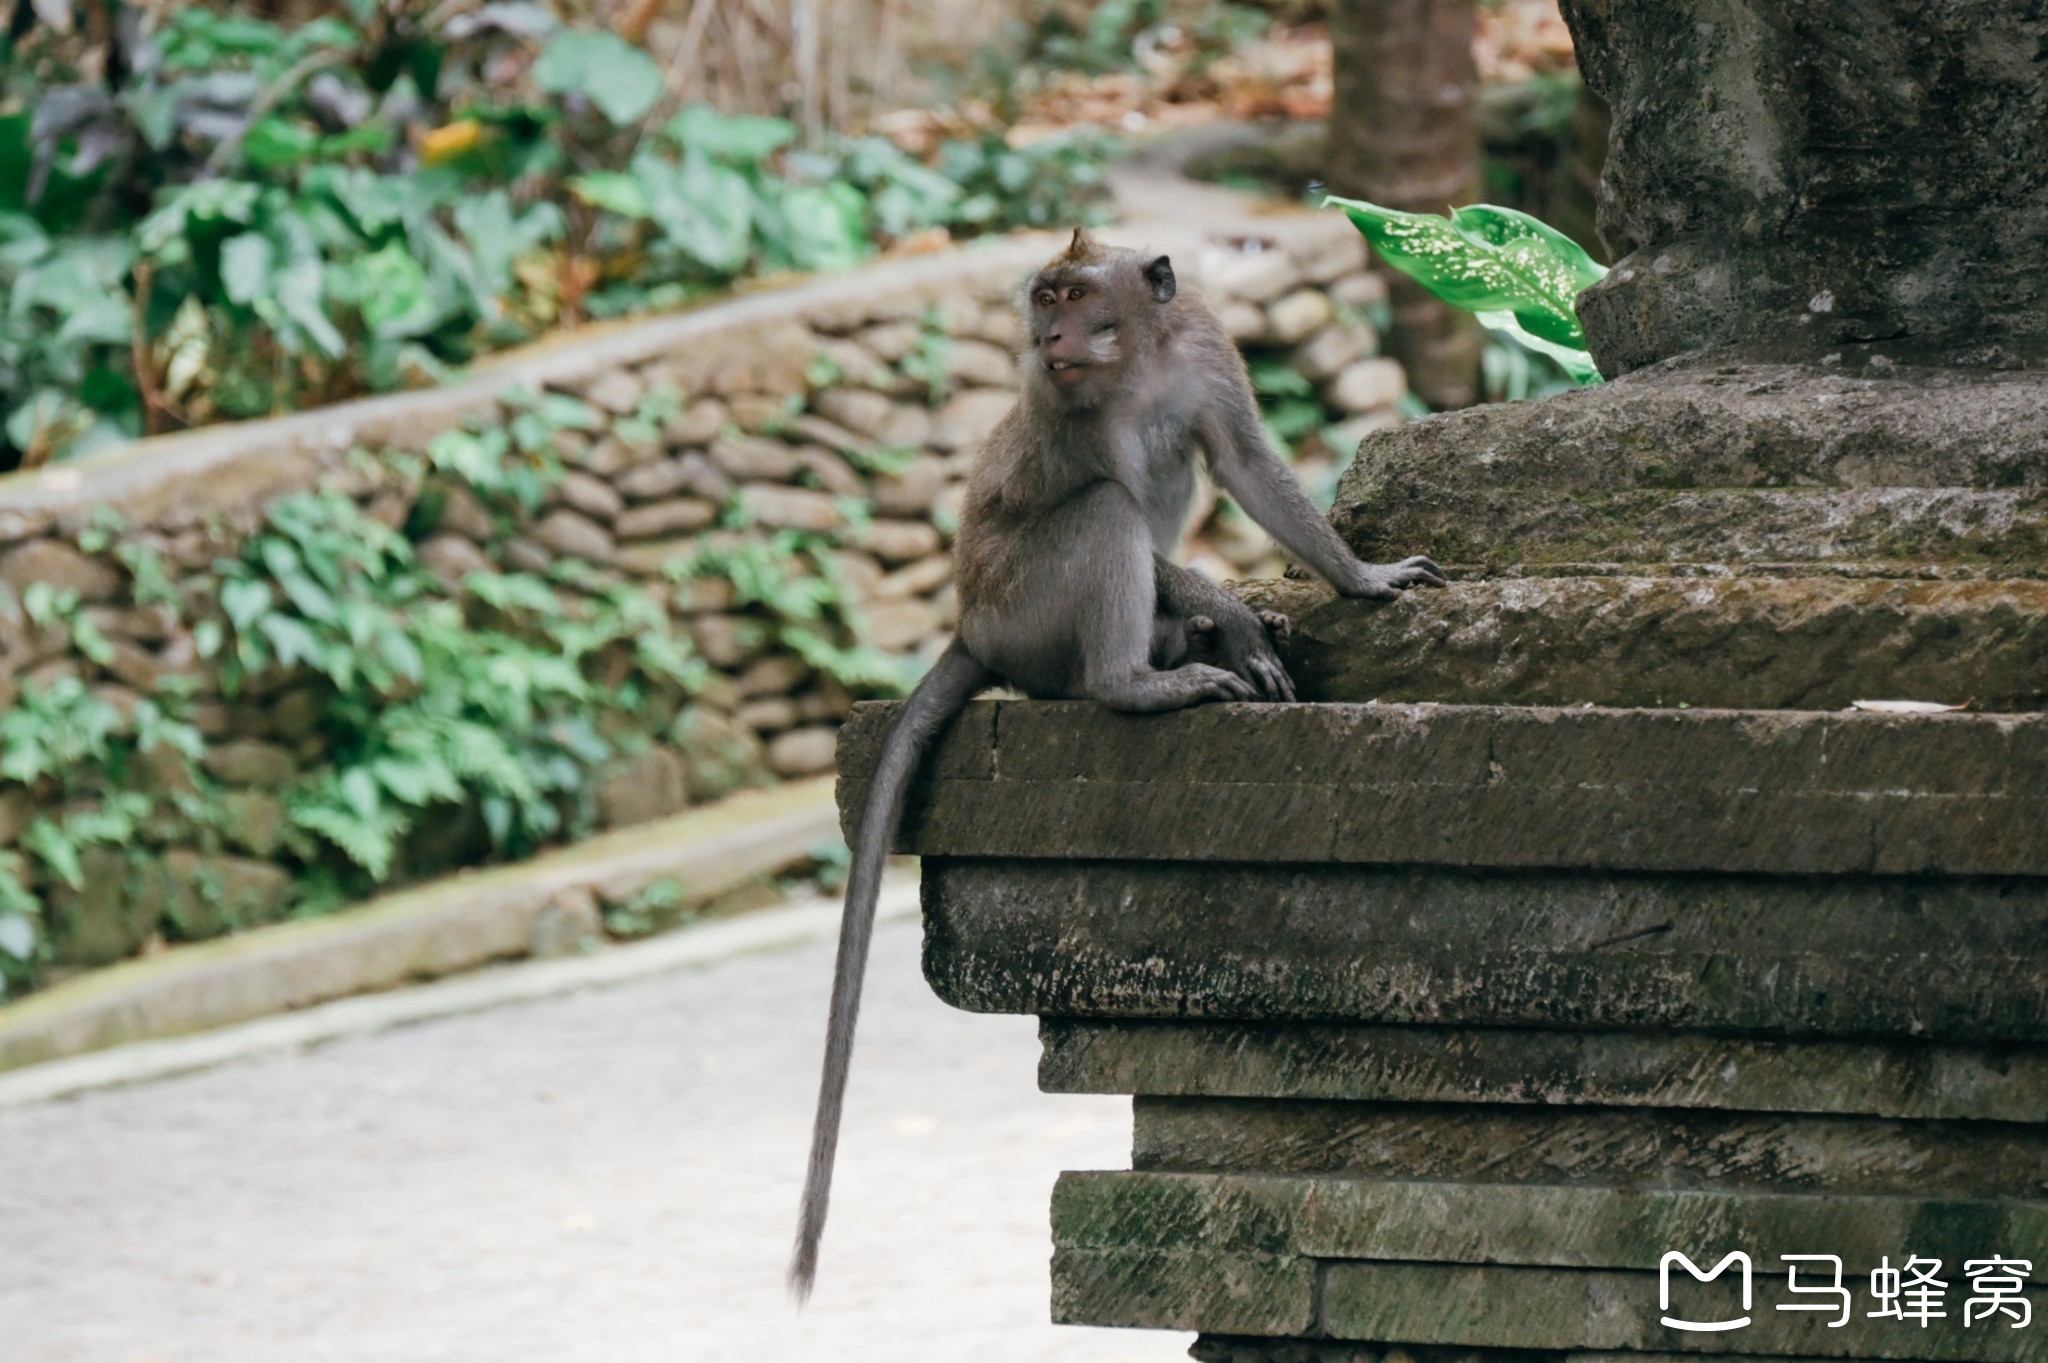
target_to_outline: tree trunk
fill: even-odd
[[[1335,68],[1329,161],[1332,191],[1404,211],[1441,213],[1475,199],[1479,183],[1479,138],[1473,111],[1478,76],[1471,53],[1476,21],[1473,0],[1335,0],[1331,24]],[[1406,367],[1411,388],[1435,410],[1468,406],[1479,398],[1482,330],[1467,312],[1444,305],[1404,274],[1388,270],[1392,319],[1386,350]]]

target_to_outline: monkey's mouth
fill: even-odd
[[[1090,367],[1087,363],[1067,360],[1049,360],[1045,360],[1045,368],[1056,382],[1064,384],[1073,382]]]

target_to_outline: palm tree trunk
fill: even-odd
[[[1476,19],[1473,0],[1334,0],[1330,17],[1335,66],[1329,166],[1333,191],[1405,211],[1441,213],[1475,199],[1479,184],[1479,138],[1473,110],[1478,75],[1471,55]],[[1392,320],[1386,350],[1406,367],[1411,388],[1435,410],[1469,406],[1479,398],[1482,331],[1467,312],[1444,305],[1402,273],[1388,271]]]

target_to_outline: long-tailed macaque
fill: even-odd
[[[1001,683],[1038,699],[1091,699],[1120,711],[1165,711],[1207,701],[1292,700],[1294,689],[1268,638],[1285,620],[1261,617],[1207,578],[1167,561],[1191,505],[1199,446],[1214,480],[1286,549],[1347,596],[1389,599],[1413,584],[1446,585],[1440,568],[1425,556],[1377,566],[1359,562],[1315,508],[1264,434],[1243,359],[1202,301],[1179,290],[1167,256],[1103,247],[1077,231],[1069,247],[1034,276],[1024,299],[1029,338],[1021,400],[993,431],[972,473],[954,547],[960,614],[957,636],[897,713],[871,777],[854,844],[836,967],[819,1104],[789,1282],[800,1301],[814,1283],[853,1036],[879,885],[915,770],[926,747],[976,693]]]

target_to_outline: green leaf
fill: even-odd
[[[814,270],[846,269],[862,261],[870,251],[866,201],[856,188],[843,180],[824,186],[791,186],[782,196],[782,208],[789,230],[789,246],[798,267]]]
[[[383,176],[364,168],[317,168],[306,173],[309,187],[316,176],[365,233],[374,236],[404,221],[409,210],[420,204],[419,190],[415,181],[395,176]]]
[[[274,255],[270,241],[262,235],[254,232],[236,235],[223,244],[221,254],[221,273],[223,286],[230,301],[246,306],[269,293]]]
[[[570,188],[579,200],[593,207],[635,219],[648,219],[652,211],[648,195],[640,181],[630,174],[621,172],[596,172],[571,179]]]
[[[220,593],[222,608],[238,632],[250,630],[256,620],[270,610],[274,600],[270,587],[262,582],[242,580],[225,583]]]
[[[662,71],[647,53],[612,32],[585,30],[563,30],[552,37],[533,66],[532,76],[540,88],[551,93],[584,97],[616,126],[635,122],[651,111],[663,93]]]
[[[785,119],[748,115],[723,114],[709,105],[696,104],[682,109],[663,126],[667,136],[684,149],[748,165],[758,163],[796,139],[797,127]]]
[[[634,175],[647,194],[653,220],[673,244],[706,269],[722,277],[737,274],[746,266],[751,250],[756,193],[746,177],[693,150],[679,165],[646,154],[634,159]]]
[[[58,879],[74,890],[84,889],[84,877],[77,844],[52,819],[37,818],[21,836],[21,845],[40,859]]]
[[[260,170],[273,171],[289,168],[312,158],[321,149],[322,137],[317,131],[275,116],[257,120],[245,135],[241,150],[248,163]]]
[[[365,323],[379,337],[394,338],[418,335],[430,330],[437,316],[426,270],[403,242],[394,241],[358,260],[355,266],[362,289],[359,305]]]
[[[1581,386],[1602,382],[1602,375],[1590,354],[1586,349],[1561,345],[1533,334],[1522,327],[1512,313],[1481,311],[1474,315],[1483,326],[1508,336],[1529,349],[1548,356],[1557,362],[1574,381]]]
[[[1572,306],[1577,295],[1607,272],[1571,239],[1524,213],[1484,204],[1455,209],[1449,217],[1389,210],[1362,201],[1328,197],[1324,204],[1341,207],[1384,260],[1412,276],[1443,301],[1474,312],[1507,312],[1529,334],[1565,348],[1584,349],[1584,333]]]
[[[184,235],[193,221],[224,221],[241,224],[250,223],[260,197],[260,187],[250,183],[222,180],[205,180],[181,187],[162,197],[157,206],[135,229],[137,246],[146,254],[160,255]]]

